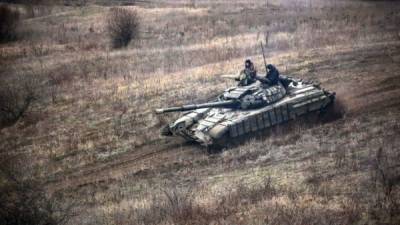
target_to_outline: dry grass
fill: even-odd
[[[128,10],[136,10],[141,22],[140,39],[125,49],[111,51],[105,31],[108,7],[90,4],[84,7],[52,6],[51,14],[22,20],[22,32],[28,34],[20,42],[0,46],[0,78],[14,76],[14,71],[28,69],[41,81],[43,97],[32,106],[26,116],[15,125],[1,130],[0,147],[18,153],[29,153],[38,178],[46,181],[49,193],[60,192],[66,195],[66,199],[79,199],[83,204],[74,209],[81,214],[71,224],[257,224],[397,224],[399,212],[398,157],[399,115],[398,111],[400,46],[398,5],[390,2],[376,3],[354,1],[338,2],[320,1],[310,6],[308,1],[268,1],[255,1],[250,4],[246,1],[155,1],[124,7]],[[281,72],[302,78],[319,80],[326,89],[335,90],[348,109],[344,119],[327,124],[313,125],[293,124],[287,133],[278,127],[266,138],[255,139],[216,155],[209,156],[200,148],[175,139],[165,140],[158,136],[158,128],[178,115],[157,116],[151,112],[157,107],[205,101],[234,83],[219,78],[218,74],[233,73],[241,69],[244,58],[251,57],[261,72],[263,67],[258,42],[268,40],[267,61],[277,65]]]

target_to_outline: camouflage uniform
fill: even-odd
[[[245,62],[245,69],[241,71],[240,76],[239,78],[235,79],[235,80],[239,81],[238,87],[239,86],[246,86],[256,82],[257,78],[257,73],[254,67],[254,65],[248,58]]]

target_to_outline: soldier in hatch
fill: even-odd
[[[269,64],[267,66],[268,71],[266,77],[262,82],[269,84],[270,86],[278,84],[279,80],[279,71],[273,65]]]
[[[269,64],[267,66],[267,72],[266,77],[261,77],[256,75],[254,76],[253,77],[254,80],[257,80],[264,84],[266,84],[270,86],[277,85],[280,80],[279,73],[279,72],[273,65]]]
[[[245,68],[240,73],[239,78],[234,79],[239,82],[238,86],[246,86],[256,82],[257,78],[257,73],[253,64],[250,59],[246,59],[245,64]]]
[[[279,76],[279,72],[276,68],[276,67],[271,64],[267,64],[267,72],[266,77],[263,77],[257,76],[257,72],[255,69],[254,65],[249,58],[245,62],[245,69],[241,71],[239,77],[234,80],[239,81],[238,87],[239,86],[245,86],[250,85],[252,84],[258,80],[263,83],[268,85],[271,86],[278,84],[279,80],[280,80]]]

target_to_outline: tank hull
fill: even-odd
[[[207,108],[194,110],[186,113],[168,126],[171,134],[182,137],[188,140],[197,142],[205,146],[220,145],[250,134],[271,128],[274,126],[296,119],[303,115],[322,110],[334,102],[335,94],[321,89],[318,85],[299,83],[295,86],[289,86],[286,91],[286,95],[278,101],[260,108],[243,110],[244,109],[220,108]]]

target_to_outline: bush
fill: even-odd
[[[8,156],[4,158],[4,155],[10,155],[10,151],[2,149],[0,153],[2,157],[0,160],[0,224],[5,225],[24,225],[28,224],[33,225],[61,225],[66,224],[69,220],[75,216],[72,210],[76,205],[75,204],[63,201],[63,196],[58,193],[50,195],[46,192],[43,182],[37,179],[33,178],[32,174],[27,174],[25,170],[30,169],[26,166],[27,158],[22,156]]]
[[[17,225],[21,224],[48,225],[56,225],[57,221],[53,215],[53,208],[52,203],[47,200],[43,191],[38,189],[33,182],[26,182],[28,181],[20,182],[8,181],[0,186],[0,223],[4,225]]]
[[[20,19],[20,13],[17,11],[12,9],[5,5],[0,5],[0,42],[5,42],[12,41],[16,40],[17,36],[17,29]]]
[[[137,12],[122,8],[112,8],[109,13],[107,23],[107,30],[110,37],[111,43],[113,48],[117,48],[126,47],[130,42],[138,37],[138,29],[139,27],[138,18],[136,13]]]
[[[19,120],[19,118],[23,117],[26,112],[30,106],[37,96],[38,81],[30,74],[21,74],[9,79],[4,79],[0,84],[0,126],[8,126],[13,124]]]

